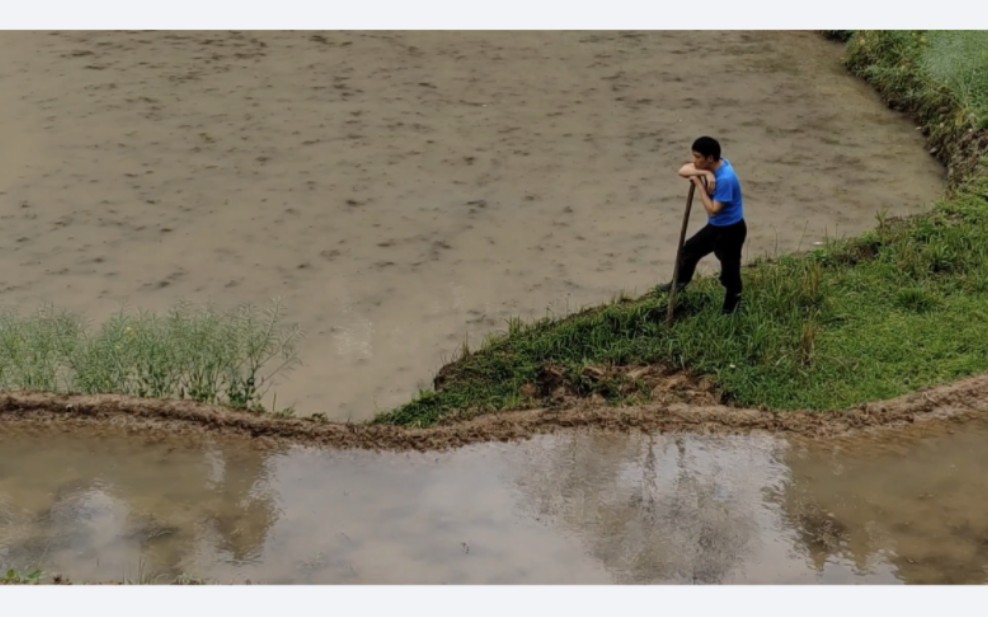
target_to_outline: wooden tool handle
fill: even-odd
[[[678,285],[678,277],[681,255],[683,248],[693,200],[694,197],[695,185],[691,180],[680,234],[677,249],[668,304],[666,324],[671,325],[674,313],[676,296]]]

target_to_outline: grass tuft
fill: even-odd
[[[46,306],[26,318],[9,312],[0,315],[0,389],[23,390],[93,394],[106,393],[131,395],[140,397],[186,399],[257,411],[263,410],[261,401],[277,377],[299,365],[296,348],[302,334],[297,326],[285,324],[283,307],[277,301],[264,310],[248,304],[224,313],[183,304],[161,316],[145,311],[118,313],[97,328],[92,328],[77,316]]]

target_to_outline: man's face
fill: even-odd
[[[713,170],[714,161],[712,157],[705,157],[696,151],[692,151],[693,164],[696,169],[705,170]]]

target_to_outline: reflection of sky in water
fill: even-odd
[[[270,556],[257,573],[278,581],[334,582],[499,583],[537,581],[544,575],[546,582],[565,582],[575,577],[590,582],[609,580],[598,565],[583,557],[579,546],[537,521],[517,514],[513,505],[515,499],[513,486],[505,480],[498,456],[482,450],[471,455],[402,455],[342,454],[300,449],[271,459],[272,476],[280,479],[278,494],[282,516],[270,535],[267,546]]]
[[[171,580],[183,574],[221,582],[324,583],[845,583],[976,579],[988,557],[966,547],[979,532],[982,497],[953,497],[942,490],[963,490],[964,467],[982,469],[979,456],[957,457],[939,473],[927,460],[940,459],[970,435],[926,438],[920,447],[794,445],[766,435],[722,436],[624,435],[574,430],[517,444],[483,444],[444,453],[380,453],[295,447],[262,452],[236,440],[122,437],[106,430],[97,436],[2,427],[0,441],[0,566],[27,569],[37,565],[75,580]],[[906,465],[900,460],[906,451],[919,459]],[[931,490],[940,491],[939,501],[921,498]],[[894,469],[906,469],[909,479],[895,478]]]

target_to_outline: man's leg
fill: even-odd
[[[719,233],[717,228],[708,224],[687,240],[684,244],[681,256],[677,279],[678,287],[681,289],[690,283],[695,273],[696,267],[701,259],[715,250]]]
[[[727,313],[734,313],[741,300],[742,288],[741,267],[742,247],[746,237],[746,224],[743,220],[736,224],[723,229],[714,252],[721,264],[720,281],[725,288],[725,297],[722,312]]]

